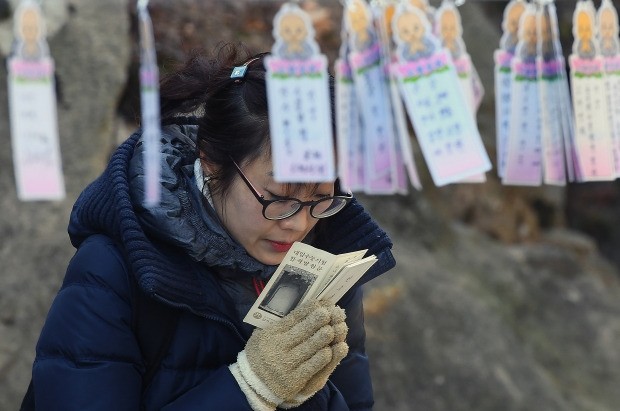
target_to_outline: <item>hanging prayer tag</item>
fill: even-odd
[[[603,59],[606,84],[606,95],[608,103],[612,137],[614,167],[616,172],[616,177],[620,177],[620,53],[618,15],[617,11],[610,0],[603,0],[597,14],[597,31],[601,54]]]
[[[457,8],[452,0],[444,0],[442,4],[435,14],[435,32],[441,43],[442,47],[449,50],[452,60],[457,72],[462,92],[465,96],[466,101],[475,119],[480,104],[484,95],[484,87],[467,51],[462,35],[462,27],[460,15]],[[486,176],[483,173],[460,180],[461,183],[481,183],[486,181]]]
[[[347,34],[343,22],[341,34],[342,39],[339,56],[334,65],[335,77],[335,106],[338,155],[338,173],[342,188],[351,191],[358,191],[363,190],[364,184],[363,151],[363,144],[361,118],[358,108],[352,70],[348,60],[349,51]]]
[[[139,1],[138,8],[140,43],[140,79],[142,123],[142,137],[144,141],[145,159],[144,171],[145,169],[144,184],[146,206],[152,207],[159,204],[161,192],[160,179],[161,172],[160,155],[160,142],[161,132],[159,86],[159,77],[152,24],[147,5],[148,1]]]
[[[348,0],[345,6],[345,26],[348,33],[350,50],[349,61],[352,69],[357,98],[362,118],[364,138],[364,162],[365,192],[369,194],[391,194],[397,192],[398,176],[396,154],[396,145],[386,76],[381,47],[374,25],[374,20],[369,6],[362,0]]]
[[[458,76],[449,51],[441,47],[439,41],[432,32],[429,22],[422,11],[407,4],[399,4],[392,22],[394,40],[397,45],[396,51],[397,59],[391,68],[398,79],[400,90],[434,183],[438,186],[449,184],[477,175],[490,169],[491,164],[483,145],[478,129],[460,86]]]
[[[511,62],[510,99],[511,97],[508,139],[506,149],[506,161],[503,179],[503,184],[537,186],[542,183],[542,170],[540,120],[540,105],[538,85],[537,56],[537,32],[536,9],[532,4],[528,4],[519,20],[518,39],[514,57]]]
[[[539,76],[543,83],[548,80],[555,79],[550,82],[556,86],[552,89],[556,99],[555,103],[558,107],[553,115],[558,115],[560,126],[561,141],[553,137],[548,140],[552,144],[544,143],[552,149],[546,153],[543,158],[545,170],[544,175],[546,184],[566,184],[560,181],[562,173],[569,182],[575,181],[581,173],[575,160],[576,156],[574,134],[574,119],[566,67],[566,63],[561,46],[557,15],[554,2],[549,0],[542,0],[542,14],[539,20],[539,30],[542,39],[539,45]],[[562,144],[564,148],[564,161],[565,171],[563,174],[559,162],[560,155],[553,150],[559,150]],[[541,78],[544,74],[545,79]]]
[[[573,18],[573,30],[574,40],[572,53],[569,58],[569,64],[571,68],[571,83],[575,120],[575,143],[576,155],[580,170],[582,181],[603,181],[612,180],[616,178],[613,156],[612,127],[610,120],[610,111],[606,85],[605,66],[603,58],[600,54],[595,33],[595,9],[591,0],[585,0],[577,3]]]
[[[557,27],[557,18],[554,3],[538,5],[537,16],[537,37],[538,41],[537,60],[541,122],[541,149],[544,183],[555,185],[565,185],[566,181],[565,155],[566,155],[564,130],[567,126],[562,124],[566,117],[563,113],[562,102],[566,92],[562,89],[566,87],[564,72],[565,67],[560,45]]]
[[[454,64],[456,68],[463,92],[474,117],[476,113],[484,95],[484,89],[477,71],[473,65],[462,37],[462,27],[460,14],[457,8],[451,0],[444,0],[442,4],[436,12],[435,19],[436,34],[439,38],[443,47],[449,50]]]
[[[412,139],[407,124],[407,119],[404,106],[398,88],[398,81],[394,74],[389,70],[396,57],[393,51],[394,47],[392,33],[392,21],[396,8],[395,4],[376,4],[374,12],[376,18],[382,52],[382,59],[389,82],[390,105],[394,124],[396,151],[396,163],[397,178],[396,189],[401,194],[406,194],[408,190],[407,181],[407,177],[403,172],[405,169],[413,187],[421,191],[422,187],[418,172],[415,163],[411,140]]]
[[[18,196],[21,201],[38,200],[62,200],[65,196],[65,191],[58,132],[56,100],[54,78],[54,63],[49,54],[46,38],[45,23],[42,12],[37,2],[29,0],[24,0],[19,5],[15,13],[15,42],[12,56],[8,60],[8,85],[10,112],[10,127],[12,139],[12,149]]]
[[[275,16],[273,34],[276,40],[272,50],[272,55],[265,58],[271,139],[274,164],[274,179],[279,182],[308,182],[331,181],[335,179],[335,165],[334,150],[326,57],[320,53],[314,37],[314,29],[306,12],[293,3],[285,3]]]
[[[500,178],[504,176],[505,167],[507,152],[507,144],[509,133],[509,124],[511,109],[511,83],[512,79],[511,70],[511,66],[518,40],[518,30],[520,18],[526,6],[525,0],[513,0],[509,2],[504,10],[502,25],[503,32],[500,42],[499,48],[494,53],[494,60],[495,64],[494,73],[495,99],[496,133],[497,159],[497,171]]]

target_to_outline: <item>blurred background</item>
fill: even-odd
[[[620,402],[620,190],[619,181],[535,187],[502,186],[493,169],[484,184],[458,184],[435,188],[414,140],[423,190],[395,196],[358,196],[394,240],[397,268],[366,286],[367,349],[371,359],[377,410],[470,411],[618,411]],[[71,207],[82,188],[102,171],[112,150],[136,127],[139,110],[138,67],[139,63],[135,3],[124,0],[44,0],[42,4],[48,27],[48,43],[56,65],[59,125],[67,198],[60,202],[18,202],[11,159],[6,76],[6,62],[12,39],[12,14],[18,0],[0,0],[0,140],[4,148],[0,153],[0,410],[17,410],[28,383],[37,336],[73,251],[65,231]],[[169,71],[195,47],[211,48],[223,41],[243,41],[256,52],[270,49],[272,20],[282,0],[151,0],[150,5],[161,72]],[[493,80],[493,51],[498,47],[502,14],[506,1],[468,1],[460,8],[466,45],[487,92],[478,114],[478,124],[489,155],[495,164],[495,130]],[[333,64],[339,46],[342,9],[339,1],[305,0],[301,5],[312,15],[321,48]],[[557,1],[557,6],[565,55],[572,44],[571,19],[576,1]]]

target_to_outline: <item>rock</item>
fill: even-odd
[[[366,295],[367,348],[370,358],[378,410],[408,411],[414,409],[429,411],[450,410],[454,411],[541,410],[574,411],[591,410],[616,411],[620,396],[616,388],[620,377],[620,357],[616,351],[620,339],[620,290],[617,270],[595,253],[575,253],[571,240],[562,245],[555,241],[506,247],[493,242],[472,229],[457,225],[453,228],[453,241],[431,251],[414,239],[395,233],[397,268],[385,276],[368,284]]]

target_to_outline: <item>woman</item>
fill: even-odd
[[[162,197],[159,207],[146,207],[144,188],[144,147],[138,132],[117,149],[104,173],[83,192],[75,204],[69,224],[70,239],[77,250],[42,330],[33,369],[34,391],[38,410],[273,410],[277,407],[313,410],[369,410],[373,400],[364,340],[362,293],[358,284],[339,301],[339,307],[324,303],[308,303],[294,310],[275,325],[259,331],[241,321],[264,285],[294,241],[304,241],[336,254],[366,248],[380,258],[359,284],[389,270],[394,265],[389,238],[348,194],[340,192],[337,182],[309,184],[279,184],[272,177],[267,102],[262,55],[249,59],[236,47],[226,46],[214,57],[195,55],[184,67],[163,79],[161,86],[162,114]],[[167,349],[149,376],[132,321],[136,308],[132,287],[163,308],[180,312]],[[245,62],[247,68],[244,78],[230,78],[233,68]],[[161,323],[141,324],[156,336]]]

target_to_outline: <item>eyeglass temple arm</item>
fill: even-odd
[[[231,158],[232,162],[239,172],[240,175],[244,181],[251,189],[251,190],[256,197],[260,200],[264,200],[264,195],[259,192],[256,188],[249,180],[242,171],[238,164]]]

